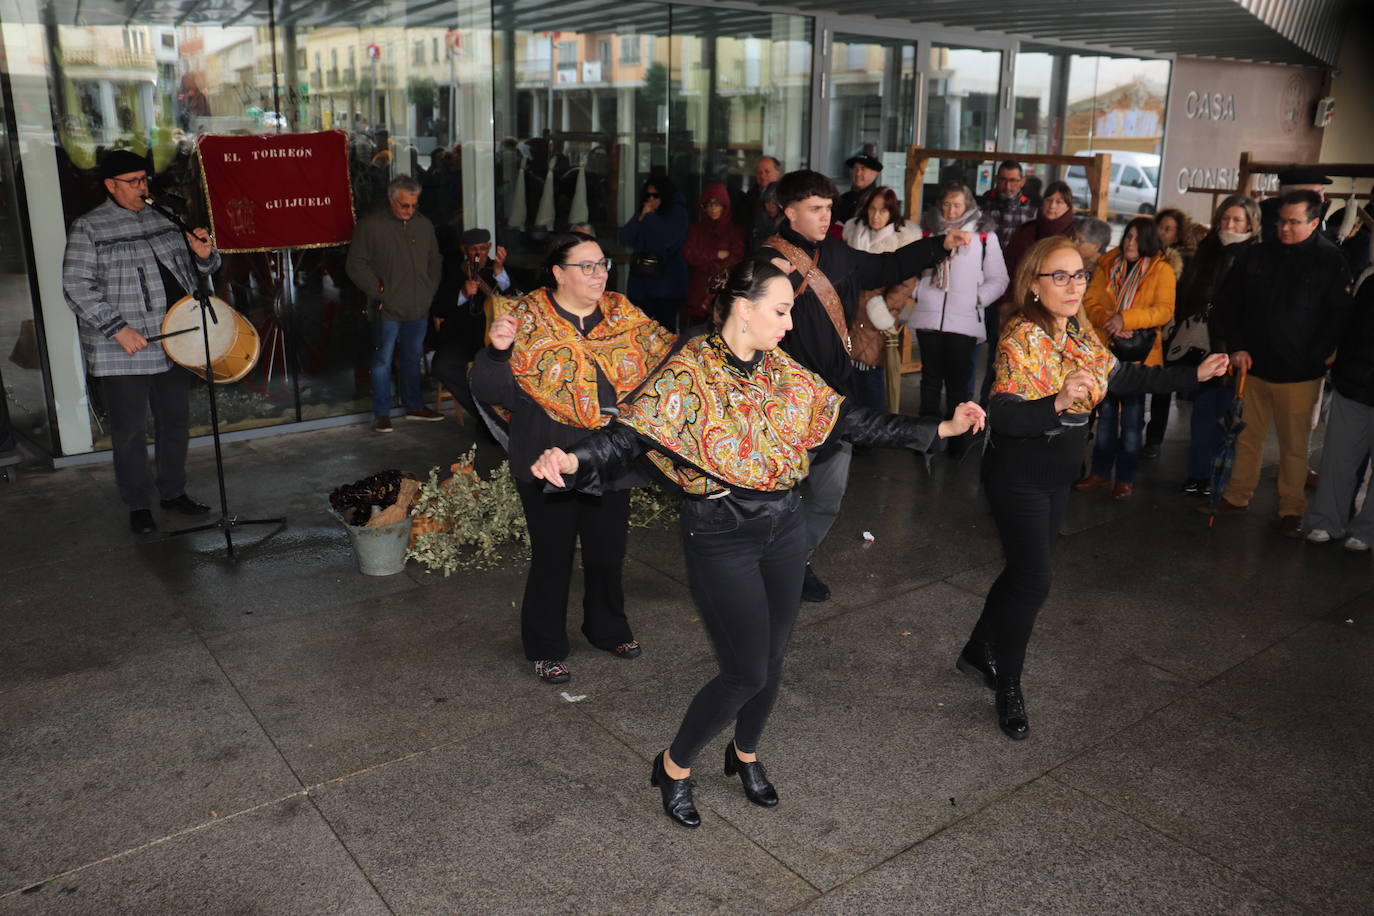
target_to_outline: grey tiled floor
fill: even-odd
[[[328,488],[391,465],[423,472],[468,448],[470,426],[403,423],[387,438],[356,426],[227,446],[232,507],[244,516],[286,514],[285,531],[242,530],[238,564],[226,564],[218,535],[140,544],[127,532],[108,466],[25,473],[0,498],[0,913],[984,913],[1362,913],[1374,895],[1374,705],[1374,561],[1279,538],[1269,480],[1248,517],[1208,528],[1179,493],[1185,423],[1176,418],[1161,461],[1147,465],[1132,503],[1075,494],[1057,554],[1055,587],[1032,644],[1025,681],[1034,735],[1014,744],[996,731],[990,694],[954,673],[952,662],[1000,565],[1000,545],[978,493],[976,456],[925,467],[904,453],[859,455],[843,516],[816,564],[836,593],[831,602],[803,607],[778,708],[761,750],[784,803],[770,812],[750,806],[719,770],[723,734],[698,761],[702,830],[681,831],[662,816],[648,766],[712,665],[672,530],[633,531],[625,586],[643,658],[623,663],[575,641],[567,691],[536,682],[518,646],[521,567],[435,578],[415,567],[388,579],[357,575],[345,536],[322,510]],[[192,452],[193,493],[212,496],[212,454]]]

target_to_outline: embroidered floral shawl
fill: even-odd
[[[664,474],[691,495],[711,495],[723,491],[722,484],[759,491],[789,490],[807,475],[810,450],[824,443],[837,421],[843,398],[780,349],[764,352],[751,373],[742,372],[728,360],[726,344],[717,334],[696,337],[655,372],[621,415],[620,421],[657,444],[647,455]]]
[[[1091,331],[1084,332],[1072,318],[1061,339],[1057,340],[1037,324],[1018,314],[1009,321],[1000,339],[995,360],[995,379],[992,394],[1006,393],[1032,400],[1057,395],[1069,374],[1082,368],[1094,377],[1090,393],[1072,404],[1068,412],[1086,414],[1106,395],[1109,377],[1116,360]]]
[[[519,322],[509,366],[518,385],[556,421],[573,427],[593,429],[606,425],[611,417],[602,414],[598,397],[596,367],[600,368],[616,391],[617,403],[633,391],[670,351],[676,337],[640,311],[624,295],[606,291],[599,302],[603,318],[584,336],[556,311],[546,289],[539,289],[515,302],[510,312]]]

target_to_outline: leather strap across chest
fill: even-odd
[[[819,267],[820,251],[818,246],[815,259],[809,258],[803,250],[779,236],[775,236],[765,241],[764,246],[776,250],[784,256],[802,276],[803,280],[795,293],[799,296],[810,286],[824,308],[847,353],[851,355],[853,348],[846,321],[843,305],[838,294],[829,280]]]

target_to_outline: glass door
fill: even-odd
[[[904,196],[906,151],[916,138],[916,96],[918,51],[916,39],[894,39],[840,32],[834,33],[826,95],[828,109],[827,156],[821,168],[835,179],[841,192],[850,186],[849,170],[844,167],[845,160],[858,153],[871,155],[885,163],[879,181]]]

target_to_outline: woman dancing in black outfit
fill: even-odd
[[[757,747],[778,693],[785,649],[798,612],[808,547],[797,487],[809,470],[809,452],[838,436],[865,445],[935,450],[942,439],[982,428],[983,412],[975,403],[960,404],[952,420],[895,416],[852,405],[776,347],[791,326],[792,288],[785,274],[771,264],[746,261],[734,267],[714,300],[719,331],[693,339],[650,376],[613,425],[574,445],[569,452],[548,449],[531,468],[533,475],[562,488],[565,474],[579,490],[596,489],[598,474],[614,473],[643,454],[669,482],[684,490],[681,529],[691,590],[718,656],[721,671],[695,694],[671,746],[656,756],[651,783],[661,789],[664,810],[676,823],[693,828],[701,822],[693,802],[690,769],[701,747],[733,721],[734,735],[725,752],[725,774],[739,773],[749,800],[766,808],[777,804],[778,796],[757,760]]]

